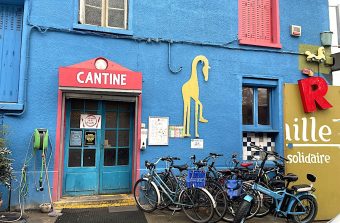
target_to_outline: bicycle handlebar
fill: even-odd
[[[281,156],[276,152],[272,151],[266,151],[262,148],[261,147],[256,145],[253,143],[250,144],[251,147],[256,149],[257,150],[261,151],[269,155],[271,155],[277,158],[282,160],[289,161],[289,160]]]

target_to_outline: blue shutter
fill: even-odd
[[[1,61],[0,70],[0,102],[10,102],[14,103],[18,101],[18,94],[20,66],[20,58],[21,40],[23,13],[23,8],[19,6],[0,5],[0,63]]]

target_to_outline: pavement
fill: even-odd
[[[164,210],[157,210],[151,213],[144,213],[148,223],[187,223],[191,222],[185,215],[183,212],[176,212],[174,213],[170,211]],[[50,217],[47,213],[42,213],[37,210],[29,210],[24,212],[24,218],[27,220],[23,220],[17,221],[20,223],[55,223],[57,217]],[[262,218],[254,218],[246,221],[249,223],[261,223],[265,222],[272,223],[283,223],[287,221],[285,219],[277,218],[269,215]],[[113,209],[118,209],[121,207],[110,207],[111,211],[116,211]],[[137,208],[134,206],[129,206],[133,209]],[[3,214],[5,215],[5,213],[0,213],[0,217]],[[19,216],[19,213],[14,213],[18,216]],[[134,223],[139,223],[137,222],[131,222]],[[72,223],[74,222],[69,222]]]

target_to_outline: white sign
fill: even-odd
[[[194,149],[203,149],[204,141],[203,139],[191,139],[191,148]]]
[[[80,128],[87,129],[101,129],[101,115],[82,114],[81,114],[80,121]]]
[[[149,117],[149,134],[148,145],[168,145],[169,125],[169,117]]]

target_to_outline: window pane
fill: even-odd
[[[115,147],[116,145],[116,131],[114,130],[109,130],[105,131],[105,141],[106,139],[108,143],[107,147]]]
[[[117,113],[115,112],[106,112],[106,128],[117,128]]]
[[[253,98],[254,93],[252,88],[248,87],[243,87],[242,94],[242,121],[243,125],[253,125],[253,114],[254,114],[253,110],[254,98]]]
[[[110,9],[108,11],[108,26],[113,27],[125,28],[124,25],[124,10],[120,10]]]
[[[130,126],[130,113],[128,112],[121,112],[119,115],[119,128],[129,128]]]
[[[101,9],[87,6],[85,6],[85,23],[88,24],[94,25],[101,26]]]
[[[91,166],[95,166],[95,154],[96,150],[94,149],[84,149],[83,162],[83,166],[87,166],[87,167]]]
[[[118,165],[128,165],[129,163],[129,149],[119,149],[118,152]]]
[[[270,117],[269,106],[270,90],[266,88],[258,88],[258,124],[263,125],[269,125],[270,123]]]
[[[102,7],[102,0],[87,0],[85,1],[87,5],[95,6],[98,7]]]
[[[79,111],[71,111],[70,123],[70,127],[73,128],[79,128],[80,126],[80,118],[81,112]]]
[[[119,140],[118,145],[120,147],[129,146],[129,131],[119,131],[119,137],[118,142]]]
[[[116,149],[105,149],[104,152],[104,166],[113,166],[115,165],[116,153]]]
[[[82,150],[80,149],[69,149],[69,154],[68,167],[80,167],[81,165],[81,154]]]
[[[125,0],[109,0],[109,7],[111,8],[115,8],[124,9],[124,4]]]
[[[119,104],[119,110],[122,111],[130,111],[130,103],[126,103],[122,102]]]

